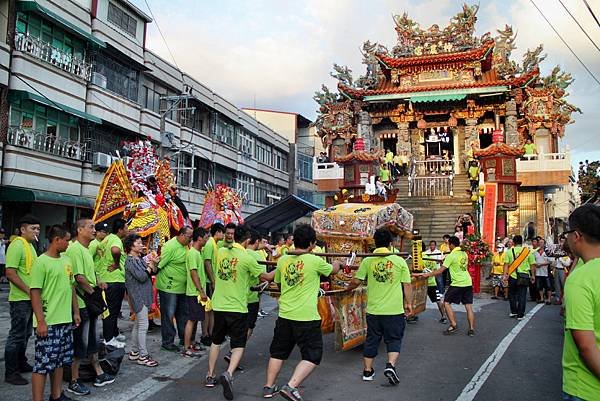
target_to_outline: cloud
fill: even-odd
[[[167,2],[149,0],[159,24],[180,67],[185,71],[240,107],[257,107],[299,112],[314,119],[316,106],[311,97],[323,82],[334,88],[337,84],[329,75],[333,63],[350,66],[356,78],[364,72],[359,49],[364,41],[369,40],[393,47],[396,40],[392,15],[406,12],[425,29],[434,23],[443,26],[462,8],[462,0],[433,0],[419,1],[375,0],[368,2],[357,0],[308,0],[300,2],[287,0],[201,2],[178,0]],[[542,72],[547,73],[557,64],[574,75],[576,81],[570,88],[569,101],[583,109],[584,115],[574,115],[575,122],[567,128],[567,143],[571,143],[574,152],[600,150],[600,141],[592,141],[600,116],[597,104],[600,88],[572,55],[528,0],[502,1],[482,1],[478,15],[477,34],[492,33],[509,23],[517,32],[517,48],[512,57],[520,63],[523,52],[543,43],[548,57],[542,65]],[[600,58],[597,51],[574,23],[557,0],[534,0],[589,68],[600,77]],[[600,33],[590,15],[578,0],[562,0],[596,42],[600,44]],[[155,26],[151,23],[147,42],[149,47],[167,60],[171,59]],[[147,9],[142,0],[135,0],[142,9]]]

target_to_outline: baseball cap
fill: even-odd
[[[109,231],[108,224],[104,222],[100,222],[102,223],[97,223],[95,226],[95,230],[98,231],[103,231],[107,232]]]

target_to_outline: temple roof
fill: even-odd
[[[494,155],[499,154],[510,156],[519,156],[523,155],[524,151],[523,147],[513,147],[508,145],[504,143],[498,142],[499,143],[494,143],[487,147],[483,149],[474,150],[473,155],[476,157],[485,157]]]
[[[335,162],[340,163],[348,163],[354,161],[370,162],[379,161],[381,154],[377,152],[376,153],[372,153],[365,151],[354,151],[344,156],[335,159]]]
[[[518,87],[523,86],[539,75],[539,69],[536,68],[520,76],[506,80],[502,79],[498,79],[497,75],[493,70],[483,74],[482,79],[474,82],[437,84],[429,85],[405,87],[400,87],[392,85],[376,89],[358,89],[350,87],[340,83],[338,86],[339,91],[352,98],[361,99],[368,96],[399,94],[406,94],[409,98],[411,93],[427,92],[434,91],[448,91],[465,89],[501,87]]]
[[[388,68],[393,68],[411,66],[418,66],[432,64],[461,62],[478,61],[490,54],[491,54],[491,50],[494,46],[494,40],[489,40],[480,47],[459,52],[431,54],[416,56],[404,57],[396,58],[388,56],[384,54],[377,54],[376,57]]]

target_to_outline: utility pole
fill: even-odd
[[[160,133],[159,158],[163,160],[164,154],[164,142],[167,136],[166,129],[166,117],[169,113],[174,111],[178,112],[183,111],[185,112],[190,111],[193,115],[195,111],[195,107],[188,106],[188,102],[192,95],[193,87],[184,84],[183,92],[181,95],[169,96],[161,96],[159,101],[167,101],[167,108],[160,110],[160,127],[159,125]],[[184,103],[182,107],[179,106],[183,103]],[[169,106],[169,102],[173,102]]]

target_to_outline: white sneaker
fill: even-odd
[[[118,348],[125,348],[125,343],[121,342],[119,342],[116,338],[112,338],[110,341],[106,342],[106,345],[109,345]]]
[[[121,342],[125,342],[126,338],[126,336],[122,334],[119,334],[116,338],[117,341]]]
[[[512,318],[517,316],[517,314],[509,313],[509,318]]]

